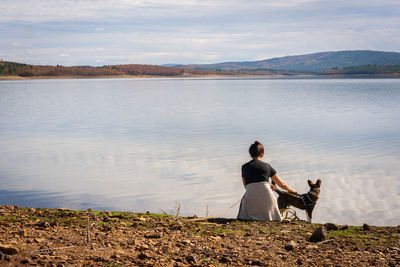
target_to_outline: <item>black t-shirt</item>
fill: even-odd
[[[276,174],[276,170],[269,165],[269,164],[264,162],[260,160],[251,160],[242,166],[242,175],[245,179],[245,183],[246,185],[251,183],[262,182],[268,182],[270,177]]]

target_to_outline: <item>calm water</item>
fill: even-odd
[[[244,191],[240,175],[240,166],[249,160],[248,147],[255,139],[264,143],[267,152],[266,159],[291,186],[301,192],[308,191],[307,179],[322,179],[322,194],[314,213],[314,221],[347,224],[399,225],[400,221],[400,79],[357,79],[335,80],[303,79],[98,79],[92,80],[58,80],[0,81],[0,204],[12,204],[35,207],[63,207],[83,209],[90,208],[95,209],[161,212],[175,213],[176,201],[181,205],[181,215],[205,216],[207,207],[210,216],[236,217],[239,205],[229,208],[239,201]],[[306,216],[300,211],[301,219]]]

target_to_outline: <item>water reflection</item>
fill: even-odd
[[[302,193],[307,190],[307,179],[320,177],[323,181],[321,198],[314,213],[316,222],[333,222],[345,224],[386,224],[397,225],[400,218],[399,179],[400,126],[398,122],[400,91],[400,81],[396,80],[148,80],[69,80],[0,82],[0,177],[1,203],[41,207],[59,207],[160,212],[161,209],[173,213],[177,201],[182,205],[181,214],[205,216],[207,206],[211,215],[236,217],[238,206],[228,209],[239,200],[244,191],[240,178],[240,166],[248,160],[247,146],[256,139],[263,142],[267,150],[267,159],[290,185]]]

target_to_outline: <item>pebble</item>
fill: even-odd
[[[5,254],[11,255],[18,254],[19,252],[19,250],[17,248],[10,245],[9,245],[3,244],[5,245],[0,245],[0,252],[4,253]]]
[[[371,226],[366,223],[364,223],[362,227],[362,228],[364,231],[368,231],[372,229]]]
[[[195,255],[189,255],[185,257],[185,258],[188,263],[197,263],[197,259]]]
[[[151,257],[151,255],[147,252],[141,252],[138,256],[138,258],[143,260],[144,259],[152,258]]]
[[[41,243],[45,242],[45,239],[43,238],[35,238],[34,241],[36,243]]]
[[[18,230],[18,235],[22,237],[25,237],[26,235],[26,231],[24,230],[20,230],[19,232]]]
[[[231,263],[231,259],[228,257],[221,257],[219,260],[219,262],[223,264],[227,264]]]
[[[50,226],[50,224],[46,221],[39,221],[36,225],[37,227],[44,228],[49,228]]]
[[[159,233],[151,233],[147,234],[143,237],[147,238],[151,239],[150,238],[152,239],[161,238],[161,234]]]
[[[307,244],[306,249],[315,250],[319,249],[319,246],[317,245],[308,245]]]
[[[297,242],[291,241],[287,244],[286,244],[284,248],[287,250],[285,251],[291,251],[298,247],[298,244],[296,243]]]
[[[338,226],[336,224],[330,223],[326,223],[325,226],[329,232],[330,231],[332,230],[335,231],[339,230]]]

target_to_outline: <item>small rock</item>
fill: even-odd
[[[23,259],[19,262],[22,264],[28,264],[31,262],[27,259]]]
[[[117,254],[115,253],[111,255],[110,258],[115,259],[119,258],[120,256]],[[139,257],[140,259],[140,254]]]
[[[138,256],[138,258],[142,260],[146,259],[151,258],[151,255],[147,252],[141,252]]]
[[[111,226],[107,225],[103,225],[102,229],[100,230],[107,232],[108,231],[112,231],[113,229]]]
[[[23,230],[18,231],[18,235],[21,237],[25,237],[26,236],[26,232],[23,228]]]
[[[302,259],[298,258],[297,260],[297,264],[300,265],[304,264],[303,263]]]
[[[250,265],[261,266],[262,264],[263,263],[259,260],[250,260],[249,263]]]
[[[330,231],[332,230],[335,231],[339,230],[338,226],[336,224],[330,223],[326,223],[325,226],[329,232]]]
[[[310,238],[309,241],[314,242],[320,242],[326,239],[327,228],[324,226],[323,226],[315,229]]]
[[[197,261],[196,256],[192,255],[189,255],[185,257],[186,261],[189,263],[196,263]]]
[[[151,248],[146,244],[144,244],[140,246],[139,249],[140,250],[148,250]]]
[[[282,223],[286,223],[284,224],[290,223],[292,222],[288,219],[284,219],[280,222]]]
[[[368,231],[372,229],[371,226],[366,223],[364,223],[362,227],[362,228],[364,231]]]
[[[308,245],[307,244],[306,249],[315,250],[319,248],[317,245]]]
[[[296,242],[292,241],[289,242],[289,243],[285,245],[285,249],[288,251],[292,251],[293,250],[297,247],[298,247],[298,244]]]
[[[36,243],[41,243],[45,242],[45,239],[43,238],[35,238],[34,241]]]
[[[10,211],[14,211],[15,210],[15,206],[10,205],[6,205],[5,207],[4,205],[4,208]]]
[[[12,255],[20,253],[18,252],[20,251],[16,248],[12,246],[8,245],[0,245],[0,252],[4,253],[5,254]]]
[[[161,238],[161,234],[159,233],[148,233],[150,234],[146,234],[145,237],[146,238],[148,238],[151,239],[149,238],[154,239]]]
[[[182,226],[178,224],[172,224],[174,225],[170,225],[170,229],[173,230],[181,230],[182,228]]]
[[[225,264],[230,264],[231,263],[231,259],[228,257],[221,257],[219,260],[220,263]]]
[[[50,226],[50,224],[46,221],[41,221],[37,223],[36,226],[42,228],[49,228]]]

